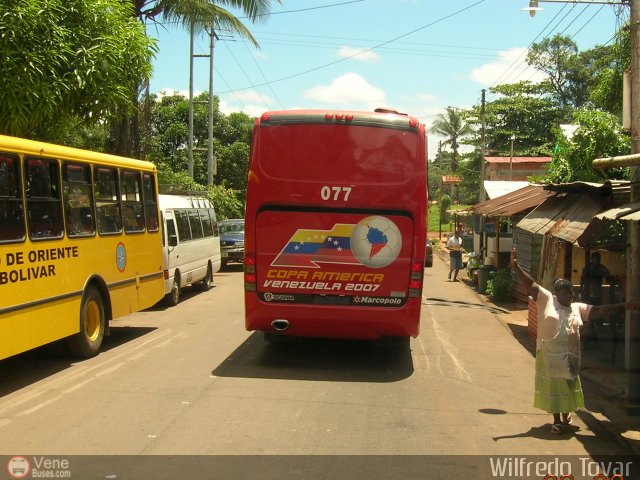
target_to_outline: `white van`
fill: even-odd
[[[221,266],[220,241],[215,211],[208,199],[200,195],[172,195],[160,194],[159,199],[163,228],[163,251],[165,290],[165,299],[170,306],[175,306],[179,301],[182,287],[197,284],[204,291],[208,291],[213,280],[213,274],[219,271]]]

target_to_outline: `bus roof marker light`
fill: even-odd
[[[343,115],[341,114],[336,114],[336,120],[338,121],[342,121],[343,117]]]
[[[268,121],[270,119],[270,115],[267,113],[263,113],[261,118],[262,118],[263,121]]]
[[[410,128],[417,128],[418,123],[417,120],[413,119],[411,119],[410,118],[409,123]]]
[[[348,122],[352,122],[354,117],[352,114],[347,114],[345,118],[346,121]]]

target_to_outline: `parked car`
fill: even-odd
[[[244,262],[244,219],[230,219],[217,222],[220,234],[221,255],[222,267],[226,266],[228,262]]]
[[[432,244],[430,240],[427,240],[426,246],[425,261],[425,267],[432,267],[433,265],[433,249]]]

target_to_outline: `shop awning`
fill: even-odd
[[[496,198],[479,203],[468,209],[472,213],[490,217],[509,217],[526,211],[534,208],[541,204],[548,198],[555,193],[544,189],[541,185],[529,185]]]
[[[548,233],[554,237],[562,239],[573,244],[582,234],[593,219],[602,209],[606,198],[599,195],[584,193],[580,194],[576,193],[563,193],[548,199],[517,224],[517,228],[536,234],[544,234]]]
[[[640,221],[640,202],[634,202],[632,203],[628,203],[615,208],[610,209],[600,213],[595,217],[601,220],[615,220],[636,221]]]

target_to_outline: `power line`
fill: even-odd
[[[252,86],[238,88],[234,90],[244,90],[266,85],[280,82],[294,78],[338,64],[355,57],[374,50],[377,48],[393,43],[400,39],[405,38],[413,34],[449,19],[474,7],[485,2],[487,0],[480,0],[470,5],[438,19],[423,26],[372,47],[335,61],[300,72],[267,82]],[[220,92],[220,94],[229,93],[231,92]]]
[[[267,78],[260,66],[258,62],[256,60],[251,50],[244,39],[242,39],[242,42],[245,46],[255,65],[261,74],[263,78],[266,82],[268,82]],[[285,108],[280,100],[280,99],[273,88],[272,88],[271,84],[268,84],[269,89],[270,89],[279,105],[281,109]]]
[[[294,13],[299,13],[309,11],[346,5],[365,1],[367,0],[353,0],[334,4],[326,5],[293,10],[265,13],[266,14],[257,15],[252,18],[263,17],[268,17],[274,15]],[[236,17],[239,19],[246,19],[251,18],[246,16],[244,17]]]

